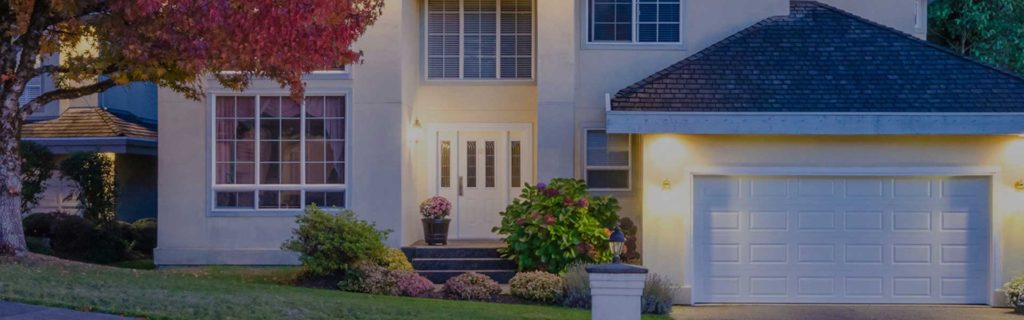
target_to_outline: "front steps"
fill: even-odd
[[[502,242],[488,241],[449,241],[448,246],[429,246],[421,242],[401,249],[409,259],[415,271],[437,284],[442,284],[450,278],[468,272],[477,272],[488,276],[500,283],[507,283],[516,272],[516,265],[510,261],[500,258],[497,250],[503,246]]]

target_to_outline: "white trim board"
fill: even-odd
[[[694,112],[654,112],[610,111],[606,113],[607,128],[610,133],[672,133],[695,134],[753,134],[776,135],[987,135],[1024,133],[1024,113],[818,113]]]

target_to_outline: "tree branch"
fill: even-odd
[[[37,97],[23,106],[22,109],[26,116],[35,112],[44,105],[55,100],[71,99],[101,92],[117,85],[112,79],[106,79],[92,84],[74,88],[62,89],[47,92]]]

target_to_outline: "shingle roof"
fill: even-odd
[[[791,1],[790,15],[766,19],[639,82],[618,92],[612,99],[611,110],[632,111],[728,112],[1024,112],[1024,78],[977,62],[912,36],[832,7],[812,1]]]
[[[157,138],[157,133],[144,125],[125,119],[130,117],[124,117],[116,115],[109,110],[98,107],[75,107],[67,109],[56,119],[25,124],[22,128],[22,138],[55,138],[78,137],[122,137],[145,138]]]

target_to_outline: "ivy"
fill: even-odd
[[[115,179],[115,170],[112,158],[98,153],[73,153],[60,162],[60,171],[62,175],[76,183],[78,189],[75,193],[83,210],[84,217],[97,224],[104,224],[113,221],[116,216],[117,194],[117,187]]]

